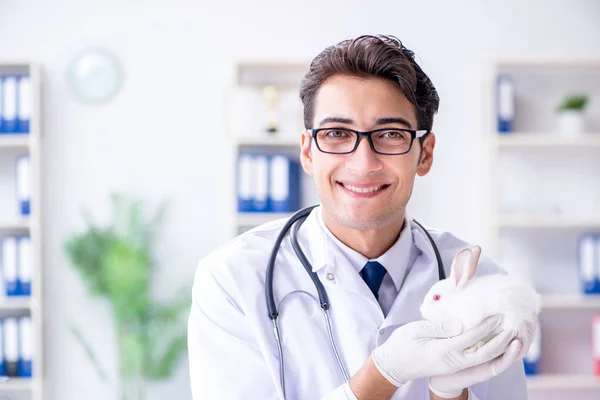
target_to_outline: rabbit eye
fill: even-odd
[[[433,297],[434,302],[435,301],[439,301],[441,296],[439,294],[435,294]]]

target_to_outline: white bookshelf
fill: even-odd
[[[0,220],[0,235],[3,232],[12,232],[17,231],[21,232],[28,231],[31,225],[31,220],[28,218],[16,217],[14,218]]]
[[[18,378],[0,378],[0,393],[4,394],[8,394],[14,392],[23,392],[32,391],[36,383],[30,379]],[[8,400],[12,397],[7,397]]]
[[[600,185],[600,106],[591,104],[600,102],[600,61],[528,60],[499,60],[491,64],[486,75],[484,113],[489,178],[486,183],[490,206],[486,224],[488,252],[502,263],[507,270],[525,279],[538,289],[543,288],[541,318],[542,348],[540,374],[526,377],[530,394],[538,390],[563,390],[565,398],[577,398],[580,390],[600,390],[600,377],[594,377],[589,336],[591,322],[590,315],[600,312],[600,296],[585,295],[579,290],[576,240],[583,233],[600,233],[600,190],[594,192]],[[555,117],[555,107],[565,94],[589,93],[587,132],[571,136],[558,133]],[[516,82],[516,119],[513,133],[498,133],[496,123],[496,75],[508,72]]]
[[[559,136],[550,132],[539,133],[523,132],[517,132],[510,135],[500,136],[496,138],[496,145],[501,148],[530,149],[530,150],[538,148],[542,149],[546,148],[553,149],[573,148],[578,149],[600,148],[600,132],[591,132],[579,137],[567,137]]]
[[[563,294],[542,295],[542,308],[547,309],[581,310],[586,309],[600,311],[600,295]]]
[[[276,148],[281,147],[286,147],[295,149],[300,147],[300,133],[293,135],[290,133],[281,133],[277,135],[267,136],[263,133],[257,133],[256,135],[252,136],[234,138],[234,141],[237,146],[268,147],[272,147]]]
[[[600,389],[600,377],[596,377],[592,375],[580,374],[549,374],[547,375],[541,375],[528,377],[527,385],[529,389],[542,389],[547,390],[570,389],[576,390],[585,389]]]
[[[33,302],[31,298],[8,297],[0,298],[0,311],[7,311],[16,312],[26,310],[31,310],[33,307]]]
[[[568,229],[585,229],[600,230],[600,215],[591,215],[587,217],[583,216],[575,216],[545,215],[515,214],[508,213],[498,216],[498,226],[501,228],[520,228],[525,229],[529,228]]]
[[[244,151],[256,151],[267,154],[280,153],[288,155],[299,160],[301,147],[301,135],[304,128],[302,110],[298,92],[301,79],[308,70],[309,63],[305,60],[244,60],[236,63],[233,68],[231,85],[227,92],[225,123],[228,136],[233,147],[234,179],[235,185],[233,207],[233,235],[274,220],[291,216],[293,212],[238,212],[237,201],[237,156]],[[279,122],[279,131],[274,133],[267,132],[265,128],[267,117],[267,104],[262,91],[267,86],[272,86],[277,90],[278,96],[277,114]],[[316,204],[316,196],[303,171],[300,171],[301,179],[301,207]]]
[[[278,219],[284,218],[288,218],[294,213],[280,213],[272,212],[264,213],[242,212],[237,214],[237,225],[239,226],[250,227],[255,226],[272,221]]]
[[[41,190],[42,161],[41,106],[41,67],[30,62],[4,62],[0,61],[0,74],[28,74],[30,79],[30,98],[31,102],[30,129],[28,134],[10,134],[0,133],[0,160],[4,160],[0,166],[0,176],[2,187],[6,188],[14,184],[14,176],[2,168],[8,165],[13,166],[17,155],[28,154],[30,158],[30,203],[30,216],[24,217],[18,216],[16,212],[6,212],[10,207],[2,209],[0,217],[0,239],[6,236],[27,234],[31,242],[32,281],[31,296],[0,297],[0,317],[31,315],[33,341],[32,378],[8,377],[0,377],[0,398],[38,400],[44,400],[44,355],[42,291],[42,254],[43,246],[41,204],[43,200]],[[0,201],[5,205],[17,200],[13,190],[2,193]]]
[[[33,140],[29,136],[18,134],[0,134],[0,150],[5,149],[27,149],[32,141]]]

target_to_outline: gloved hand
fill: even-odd
[[[504,371],[516,361],[524,357],[528,350],[536,330],[537,322],[535,315],[533,317],[522,324],[512,339],[505,353],[490,361],[451,374],[434,376],[429,377],[429,389],[438,396],[442,398],[454,398],[459,396],[465,388],[480,382],[487,380]]]
[[[518,327],[517,337],[522,343],[521,349],[517,357],[518,360],[526,356],[535,335],[537,328],[537,314],[532,314],[532,316],[522,324]]]
[[[398,387],[403,385],[410,380],[437,375],[445,375],[490,361],[505,352],[509,342],[514,338],[514,332],[504,331],[500,333],[476,351],[464,354],[464,350],[491,334],[502,321],[502,316],[491,316],[477,326],[463,333],[462,323],[458,320],[449,320],[439,326],[426,320],[409,323],[395,330],[387,341],[379,347],[375,348],[371,355],[375,365],[379,371],[389,382]]]

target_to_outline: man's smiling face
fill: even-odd
[[[384,155],[375,153],[371,148],[366,137],[362,138],[356,150],[349,154],[329,154],[319,151],[309,135],[304,134],[301,157],[304,170],[313,177],[323,208],[324,217],[349,229],[367,230],[376,229],[404,218],[405,208],[410,198],[416,174],[425,175],[431,167],[434,139],[431,134],[426,138],[422,157],[419,157],[422,147],[416,139],[410,151],[402,155]],[[362,131],[367,131],[384,128],[418,129],[414,106],[392,82],[377,78],[363,78],[345,75],[335,75],[324,82],[319,89],[314,102],[314,128],[346,128]]]

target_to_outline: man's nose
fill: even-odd
[[[367,137],[361,137],[357,147],[348,159],[347,166],[357,172],[365,174],[371,172],[371,171],[380,169],[382,165],[379,155],[373,151]]]

